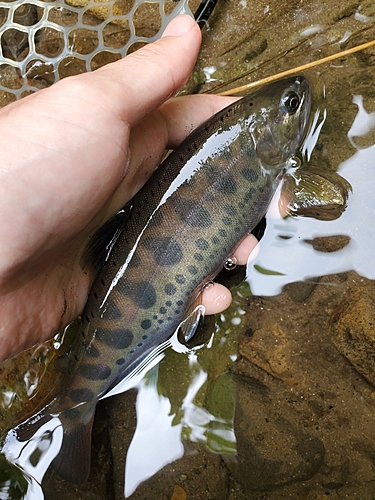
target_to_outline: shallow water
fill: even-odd
[[[203,347],[184,352],[167,349],[164,359],[139,384],[138,389],[103,401],[99,406],[95,424],[92,472],[88,485],[78,488],[66,484],[49,471],[44,484],[45,498],[122,499],[124,490],[131,499],[222,499],[345,498],[372,499],[374,494],[375,418],[374,366],[375,344],[375,265],[373,255],[375,202],[372,194],[375,178],[375,131],[374,52],[369,50],[305,72],[314,87],[314,108],[321,129],[303,157],[302,168],[318,168],[338,172],[353,186],[346,211],[339,219],[330,222],[300,217],[281,219],[271,211],[256,256],[248,263],[245,281],[232,287],[234,300],[230,309],[215,319],[208,319],[201,334],[207,341]],[[375,8],[371,2],[333,2],[328,5],[310,1],[278,2],[221,2],[221,7],[212,16],[195,73],[187,86],[187,91],[202,91],[249,71],[253,80],[375,38]],[[30,462],[28,469],[41,478],[48,463],[48,446],[41,447],[38,459]],[[36,456],[37,441],[23,452],[26,457]],[[225,279],[238,281],[242,274],[234,272]],[[41,498],[37,484],[32,498]],[[50,440],[59,438],[57,428]]]

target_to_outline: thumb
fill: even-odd
[[[187,15],[179,15],[171,21],[158,41],[145,46],[121,60],[106,66],[94,72],[102,91],[107,97],[107,105],[124,121],[132,126],[138,122],[147,114],[157,108],[185,84],[192,71],[199,51],[201,40],[200,30],[193,18]]]

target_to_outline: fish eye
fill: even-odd
[[[282,99],[282,106],[285,110],[286,112],[290,114],[294,114],[298,109],[300,105],[300,98],[294,91],[287,93]]]

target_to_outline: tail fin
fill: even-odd
[[[59,453],[52,462],[52,466],[56,471],[59,476],[71,483],[76,484],[81,484],[85,482],[89,476],[91,459],[91,437],[94,413],[87,424],[80,424],[71,429],[65,427],[63,422],[64,433],[62,445]]]

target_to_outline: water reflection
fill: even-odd
[[[285,284],[311,278],[354,270],[360,275],[370,279],[375,279],[375,262],[373,258],[374,229],[370,216],[375,214],[375,200],[373,189],[375,174],[375,145],[358,150],[354,155],[339,166],[338,173],[351,183],[353,191],[350,196],[349,207],[338,220],[323,222],[305,218],[269,218],[267,230],[260,244],[259,256],[247,266],[247,277],[254,295],[271,296],[279,294]],[[363,138],[373,131],[375,123],[374,113],[367,114],[363,107],[362,98],[357,96],[354,100],[358,107],[358,113],[348,133],[348,137],[352,142],[354,137]],[[351,241],[343,248],[334,252],[317,251],[310,243],[315,238],[329,237],[334,235],[347,236]],[[275,270],[278,274],[263,275],[256,270],[258,268]]]
[[[183,456],[184,452],[183,442],[187,437],[190,441],[205,443],[215,452],[235,454],[236,442],[233,426],[233,406],[226,418],[213,414],[199,403],[199,392],[204,391],[208,375],[199,362],[196,350],[188,350],[178,343],[176,334],[172,341],[173,349],[180,354],[185,353],[183,363],[190,379],[185,392],[179,388],[178,393],[180,400],[177,414],[173,412],[170,399],[160,393],[162,387],[158,386],[158,367],[153,368],[138,385],[138,393],[136,405],[137,417],[136,429],[126,457],[125,478],[125,497],[130,496],[140,483],[153,476],[167,464]],[[231,401],[230,393],[226,398]],[[147,454],[143,451],[147,449]]]
[[[140,483],[151,477],[165,465],[181,457],[184,452],[184,448],[181,439],[182,424],[172,425],[174,414],[170,415],[171,405],[169,399],[158,394],[156,385],[148,385],[146,381],[142,381],[139,386],[136,406],[137,414],[137,424],[135,434],[128,450],[125,471],[125,497],[129,497]]]
[[[4,474],[4,468],[1,468],[5,477],[0,496],[1,500],[8,500],[17,498],[21,498],[27,500],[43,500],[44,496],[41,484],[44,476],[53,459],[57,456],[62,443],[63,433],[61,423],[58,418],[54,418],[38,429],[38,430],[31,439],[25,442],[20,442],[14,430],[10,431],[7,435],[2,450],[2,460],[8,470],[13,471],[12,473]],[[21,496],[15,496],[11,491],[17,485],[22,484],[22,480],[25,484]],[[14,478],[14,470],[18,470],[18,474],[19,478]]]

